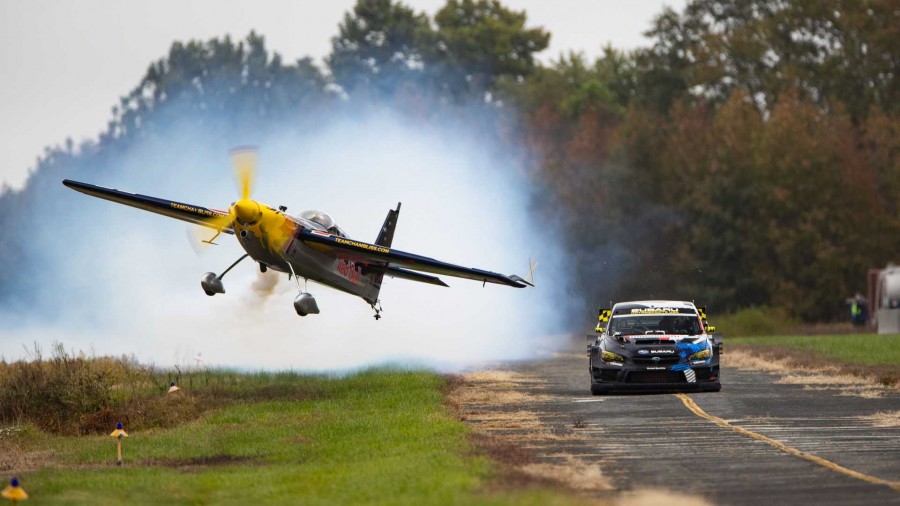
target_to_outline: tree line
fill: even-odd
[[[0,239],[0,305],[21,304],[28,273],[41,262],[25,247],[33,226],[28,210],[47,205],[63,177],[90,173],[100,160],[117,159],[136,146],[164,138],[173,121],[187,118],[209,135],[234,136],[288,123],[297,128],[314,128],[337,113],[348,114],[370,107],[389,107],[415,121],[465,120],[473,114],[491,119],[478,125],[493,142],[524,148],[533,188],[531,205],[538,223],[556,230],[569,266],[566,287],[575,302],[569,309],[579,324],[609,299],[664,297],[692,299],[723,311],[762,305],[778,306],[807,321],[829,320],[840,314],[844,298],[864,288],[866,269],[897,259],[900,222],[900,128],[897,120],[900,13],[888,0],[692,0],[682,12],[664,9],[648,28],[649,45],[628,52],[609,47],[593,61],[579,54],[565,54],[545,65],[535,59],[549,44],[551,33],[528,24],[527,15],[493,0],[450,0],[432,17],[390,0],[360,0],[340,23],[323,67],[308,58],[289,63],[267,49],[262,35],[174,43],[166,56],[151,64],[139,84],[118,103],[104,134],[76,148],[71,142],[45,150],[24,190],[0,194],[0,223],[8,233]]]
[[[680,13],[667,9],[656,18],[648,33],[651,46],[626,53],[610,48],[593,63],[572,54],[538,70],[525,84],[512,90],[525,112],[527,142],[536,158],[536,176],[548,189],[540,209],[564,231],[571,262],[590,274],[573,278],[573,288],[588,301],[655,296],[669,296],[697,300],[723,311],[762,305],[782,307],[794,316],[814,322],[844,316],[843,299],[865,289],[866,269],[884,265],[900,255],[900,131],[897,119],[900,59],[900,13],[890,1],[750,1],[694,0]]]

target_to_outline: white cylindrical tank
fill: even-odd
[[[880,291],[881,295],[880,301],[880,306],[877,310],[876,315],[878,331],[879,334],[896,334],[900,333],[900,267],[893,266],[889,266],[879,274]]]
[[[882,307],[892,308],[896,308],[900,307],[900,267],[890,267],[881,272],[882,282]]]

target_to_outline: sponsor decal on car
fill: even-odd
[[[679,314],[679,310],[672,308],[635,308],[631,310],[631,314]]]

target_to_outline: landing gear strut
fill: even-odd
[[[294,306],[295,310],[299,316],[306,316],[310,314],[318,314],[320,312],[315,299],[312,295],[304,291],[300,286],[299,279],[291,266],[290,262],[286,262],[289,268],[293,277],[296,281],[299,293],[294,302]]]
[[[228,272],[249,255],[250,254],[244,254],[221,274],[217,276],[214,272],[206,272],[201,279],[201,286],[206,294],[209,296],[213,296],[217,293],[224,294],[225,290],[222,282],[222,278]]]
[[[383,310],[381,306],[380,300],[376,300],[375,302],[371,304],[372,309],[376,312],[375,313],[374,317],[376,321],[380,319],[381,315],[380,314]]]

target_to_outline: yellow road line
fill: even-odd
[[[684,405],[695,414],[716,424],[721,427],[728,428],[743,435],[762,441],[787,453],[822,466],[826,468],[869,483],[887,486],[900,492],[900,482],[887,480],[858,472],[844,467],[825,459],[802,451],[787,445],[781,442],[749,430],[732,424],[721,418],[710,415],[698,406],[693,400],[683,393],[679,393],[675,396],[680,398]]]

